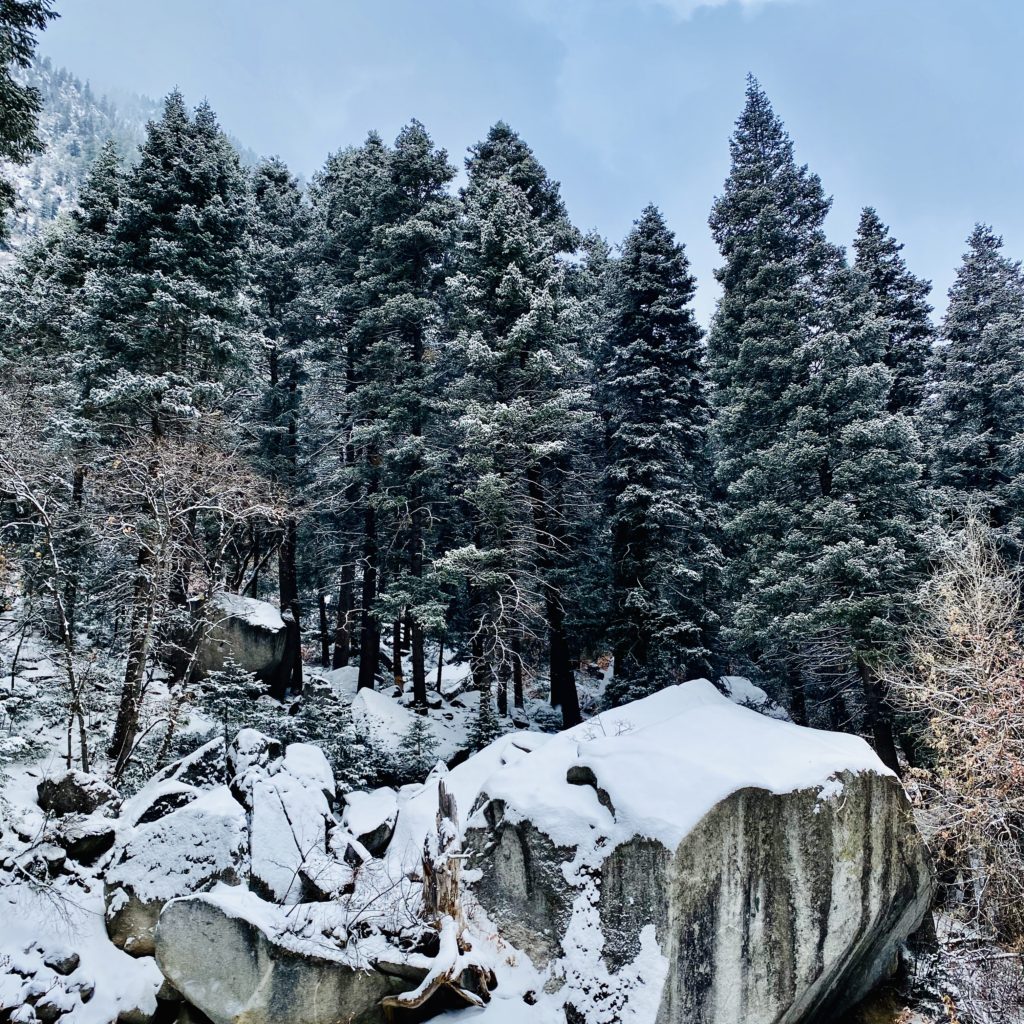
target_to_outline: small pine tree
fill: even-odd
[[[475,752],[481,750],[500,736],[502,731],[493,699],[490,687],[482,687],[479,691],[479,701],[477,715],[472,724],[468,738],[470,749]]]
[[[436,765],[438,744],[437,740],[425,716],[416,714],[400,741],[398,752],[399,774],[420,780]]]
[[[254,674],[248,672],[229,657],[220,670],[210,673],[204,688],[202,703],[205,711],[220,725],[223,734],[226,772],[228,748],[239,730],[253,724],[254,703],[259,693],[259,688]]]

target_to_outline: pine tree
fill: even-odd
[[[365,361],[352,397],[360,424],[368,486],[377,490],[377,528],[387,535],[388,559],[378,557],[375,569],[386,573],[387,587],[380,587],[375,613],[409,632],[414,702],[424,712],[427,705],[425,642],[427,629],[436,632],[443,623],[444,605],[438,601],[430,570],[433,557],[432,524],[439,520],[436,510],[444,496],[441,485],[447,453],[438,443],[438,354],[445,325],[445,284],[457,231],[457,206],[447,187],[456,174],[443,150],[437,150],[425,128],[414,120],[400,132],[388,158],[388,182],[379,195],[379,220],[355,281],[365,296],[361,314],[353,326]],[[395,651],[395,672],[400,673],[400,650]]]
[[[488,685],[479,690],[479,701],[476,715],[471,725],[468,737],[469,748],[474,752],[479,751],[491,743],[501,735],[502,730],[496,710],[492,690]]]
[[[225,373],[241,351],[246,329],[242,291],[247,271],[246,249],[249,226],[248,187],[237,156],[208,106],[202,104],[191,118],[180,92],[169,95],[161,120],[150,123],[139,161],[127,178],[104,261],[88,283],[82,327],[90,353],[83,366],[86,411],[127,424],[145,423],[156,437],[171,427],[182,427],[218,402]]]
[[[230,745],[239,730],[252,724],[254,704],[259,692],[259,686],[254,675],[246,671],[229,656],[221,669],[211,673],[204,684],[202,705],[204,709],[221,728],[224,742],[225,772],[227,772],[227,758]]]
[[[51,0],[4,0],[0,7],[0,159],[16,164],[24,163],[42,148],[37,132],[38,117],[42,108],[42,100],[37,90],[21,83],[15,74],[31,67],[36,47],[36,34],[42,31],[57,14],[53,11]],[[0,176],[0,242],[6,240],[8,231],[6,215],[14,206],[16,199],[13,184],[4,176]]]
[[[281,672],[272,689],[280,695],[302,689],[303,678],[298,570],[298,523],[295,511],[302,484],[299,429],[303,403],[302,385],[305,375],[305,344],[308,318],[303,295],[304,249],[308,228],[308,214],[299,185],[282,162],[276,159],[262,162],[253,173],[252,192],[254,206],[251,259],[254,312],[266,357],[266,377],[261,413],[263,432],[260,456],[268,476],[281,487],[291,508],[278,541],[279,604],[285,616],[287,635]]]
[[[887,337],[883,361],[893,376],[887,403],[890,412],[915,413],[920,406],[926,390],[926,373],[933,337],[928,299],[931,283],[910,273],[901,254],[903,246],[894,239],[873,208],[863,209],[854,243],[856,253],[855,268],[867,277],[870,291],[876,302],[876,311],[886,327]]]
[[[929,412],[939,435],[935,476],[956,504],[978,501],[988,514],[990,522],[1009,542],[1019,546],[1024,538],[1024,482],[1021,455],[1024,432],[1024,279],[1020,263],[1002,255],[1002,240],[986,225],[977,225],[968,240],[969,247],[951,290],[934,367],[938,391]]]
[[[713,610],[719,561],[711,503],[708,445],[709,410],[705,387],[701,332],[690,305],[696,284],[683,251],[656,208],[648,205],[627,238],[616,271],[607,351],[600,378],[602,412],[607,426],[607,464],[605,469],[613,574],[611,631],[617,686],[649,691],[671,681],[708,673],[717,616]]]
[[[427,775],[437,762],[438,743],[426,717],[416,714],[401,738],[398,749],[398,757],[400,774],[415,781],[420,781]]]
[[[885,411],[892,378],[883,363],[886,333],[863,277],[847,268],[842,252],[827,242],[821,227],[829,205],[817,178],[794,162],[791,142],[760,87],[752,79],[731,146],[733,167],[724,192],[715,202],[710,224],[726,263],[719,274],[724,290],[711,334],[709,349],[718,407],[716,434],[729,561],[727,580],[732,607],[729,635],[736,648],[788,683],[794,719],[807,721],[805,684],[817,680],[836,726],[843,720],[841,683],[856,672],[863,688],[866,718],[881,757],[898,768],[888,711],[875,671],[899,613],[900,598],[914,582],[921,555],[918,539],[924,514],[919,486],[919,444],[906,418]]]
[[[562,254],[579,243],[558,196],[557,185],[549,180],[528,147],[505,124],[497,124],[467,160],[469,179],[464,191],[465,231],[452,292],[458,331],[452,350],[462,373],[453,397],[461,410],[459,446],[468,541],[449,555],[448,568],[467,583],[472,620],[472,660],[478,689],[489,684],[491,672],[517,660],[517,645],[531,614],[539,611],[546,622],[552,705],[561,708],[566,726],[578,723],[580,715],[567,622],[566,552],[571,550],[572,525],[568,489],[576,459],[587,446],[580,440],[593,423],[588,377],[573,316],[579,305],[566,287]],[[506,708],[505,672],[499,676],[499,703]]]

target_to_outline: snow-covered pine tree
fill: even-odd
[[[228,378],[239,371],[249,327],[243,290],[248,275],[249,189],[236,154],[205,103],[190,116],[180,92],[173,92],[166,100],[163,116],[150,124],[139,160],[127,176],[99,266],[87,277],[83,307],[75,323],[83,356],[79,370],[84,385],[79,414],[93,422],[112,459],[132,449],[153,478],[168,442],[176,447],[174,457],[179,463],[191,439],[212,445],[219,419],[209,414],[225,410]],[[137,540],[136,569],[130,602],[125,678],[111,748],[119,772],[129,754],[137,725],[142,678],[155,635],[154,614],[158,598],[169,596],[178,607],[184,605],[189,566],[163,564],[163,559],[183,557],[169,536],[156,541],[156,511],[142,486],[131,533]],[[159,579],[168,580],[169,595],[156,593]]]
[[[353,327],[365,360],[352,396],[357,413],[366,466],[380,495],[377,501],[377,528],[383,534],[386,557],[378,558],[377,572],[383,571],[386,582],[378,594],[376,612],[383,618],[408,631],[414,702],[422,712],[427,706],[425,643],[427,631],[438,632],[443,626],[445,605],[431,576],[439,503],[449,501],[451,491],[443,485],[449,452],[438,436],[444,427],[438,417],[439,350],[445,325],[445,283],[457,234],[458,205],[447,189],[456,173],[444,150],[437,150],[423,125],[415,120],[400,131],[388,158],[386,187],[380,192],[378,222],[355,280],[364,297],[361,312]],[[396,672],[400,671],[400,651],[395,650]]]
[[[1024,433],[1024,278],[1020,263],[1002,254],[1003,241],[989,226],[978,224],[968,239],[968,249],[952,286],[935,361],[936,396],[928,411],[938,437],[934,474],[955,507],[974,501],[986,511],[991,525],[1010,543],[1019,547],[1024,539],[1024,480],[1022,460]]]
[[[709,413],[700,330],[691,306],[696,284],[683,250],[655,206],[647,206],[626,239],[615,270],[606,357],[600,370],[600,406],[607,432],[607,459],[604,475],[611,537],[612,587],[610,634],[615,660],[615,682],[608,695],[612,701],[628,699],[671,682],[709,673],[717,615],[714,609],[720,561],[710,495],[711,473],[708,445]]]
[[[398,770],[399,775],[412,781],[422,781],[437,762],[438,742],[427,719],[418,713],[413,718],[400,740],[397,752]]]
[[[460,407],[460,463],[463,476],[467,543],[452,552],[446,565],[469,586],[477,688],[488,686],[492,670],[514,660],[517,641],[533,612],[542,614],[546,626],[552,705],[561,708],[566,726],[579,722],[579,707],[566,614],[565,558],[573,526],[567,492],[577,459],[587,448],[582,439],[593,423],[587,373],[573,316],[577,303],[566,287],[562,256],[580,241],[566,215],[556,188],[527,146],[506,124],[498,123],[467,159],[469,181],[463,192],[465,229],[452,289],[458,333],[453,348],[462,375],[453,396]],[[508,706],[502,688],[498,703]]]
[[[333,662],[336,668],[347,664],[353,650],[359,655],[359,688],[373,687],[379,663],[380,625],[374,608],[378,593],[379,551],[377,512],[379,488],[379,469],[367,455],[359,397],[360,384],[365,380],[368,332],[355,329],[366,309],[368,294],[358,275],[383,217],[383,197],[390,187],[389,150],[378,134],[371,132],[364,144],[330,156],[324,169],[315,176],[310,190],[313,222],[310,234],[310,301],[316,312],[317,331],[314,346],[313,382],[318,407],[325,412],[315,422],[329,454],[317,460],[313,487],[323,507],[329,510],[339,568],[336,639]],[[333,445],[326,444],[326,437],[337,438]]]
[[[4,0],[0,13],[0,159],[17,164],[23,163],[42,147],[37,132],[38,117],[41,109],[41,99],[37,90],[21,84],[16,75],[30,67],[35,53],[37,33],[45,29],[50,20],[56,17],[51,0]],[[6,239],[8,230],[6,215],[15,203],[15,189],[5,174],[0,176],[0,243]]]
[[[242,290],[248,271],[249,192],[239,159],[205,103],[191,117],[180,92],[170,93],[162,117],[150,124],[138,164],[129,172],[103,263],[89,280],[81,327],[88,353],[82,369],[86,384],[85,411],[128,426],[145,424],[154,436],[187,426],[198,414],[219,404],[225,373],[241,351],[247,325]]]
[[[896,240],[873,208],[868,207],[862,211],[854,244],[856,255],[855,268],[867,277],[870,290],[876,302],[876,312],[885,325],[887,337],[883,361],[891,372],[892,381],[887,402],[888,411],[914,414],[919,408],[926,391],[926,375],[934,334],[930,318],[932,308],[927,300],[932,283],[916,277],[909,271],[902,255],[903,245]]]
[[[302,388],[305,372],[305,343],[309,327],[304,294],[304,259],[309,217],[298,182],[279,159],[261,162],[252,175],[253,211],[251,261],[253,312],[264,351],[265,378],[260,413],[262,432],[259,460],[269,478],[279,486],[290,511],[280,536],[276,537],[280,608],[286,613],[287,635],[281,670],[271,689],[280,695],[302,689],[301,617],[298,574],[298,523],[296,508],[301,499],[302,475],[299,429],[304,399]],[[261,556],[254,551],[254,563]]]
[[[732,608],[728,634],[734,646],[789,685],[791,710],[798,721],[808,720],[805,685],[816,682],[837,726],[843,720],[842,689],[848,676],[860,676],[868,727],[885,762],[897,767],[890,717],[875,671],[898,615],[901,595],[914,583],[921,555],[919,539],[924,512],[919,483],[919,444],[908,421],[885,410],[892,378],[882,362],[887,336],[864,278],[847,267],[843,254],[826,240],[821,226],[829,206],[818,178],[794,162],[792,143],[757,82],[752,79],[731,145],[732,172],[712,211],[711,227],[726,263],[718,273],[724,290],[710,336],[709,355],[716,387],[718,472],[725,499],[723,518],[730,560],[726,576]]]
[[[224,770],[227,774],[227,758],[229,746],[240,729],[257,723],[254,717],[255,701],[261,691],[255,677],[229,657],[225,661],[221,669],[210,673],[203,685],[202,696],[202,707],[218,725],[222,732],[224,747]]]

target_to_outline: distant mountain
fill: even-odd
[[[46,148],[28,164],[18,167],[7,166],[5,170],[15,182],[19,200],[18,208],[11,216],[11,249],[15,249],[59,213],[73,205],[93,160],[108,139],[113,139],[126,163],[135,159],[139,145],[144,139],[147,122],[160,114],[163,103],[147,97],[124,93],[113,98],[97,95],[89,85],[64,68],[55,67],[48,58],[42,58],[23,78],[38,90],[44,101],[38,130]],[[251,165],[258,160],[254,152],[236,144],[244,163]],[[12,257],[0,251],[0,262],[6,262]]]

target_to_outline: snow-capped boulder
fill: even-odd
[[[335,797],[335,783],[332,769],[320,748],[308,744],[294,743],[283,750],[278,742],[252,729],[239,731],[228,752],[229,767],[234,773],[230,790],[246,809],[250,858],[250,883],[257,892],[280,903],[295,903],[304,897],[303,876],[314,876],[326,868],[322,862],[327,850],[327,829],[333,821],[331,810]]]
[[[164,904],[173,898],[198,892],[216,881],[239,882],[247,843],[246,814],[226,786],[219,786],[149,824],[136,827],[126,822],[115,849],[113,866],[107,871],[104,887],[107,932],[114,944],[134,956],[152,955],[156,921]]]
[[[102,807],[111,813],[115,811],[119,800],[119,794],[100,777],[76,770],[70,770],[42,780],[37,786],[37,801],[43,810],[58,816],[73,813],[87,815],[92,814]]]
[[[384,1019],[379,1003],[384,996],[412,988],[416,983],[384,974],[363,959],[352,960],[327,944],[282,935],[282,911],[247,891],[220,887],[210,893],[172,901],[161,914],[156,934],[156,958],[161,971],[186,1000],[217,1024],[380,1024]]]
[[[230,658],[247,671],[255,674],[261,681],[270,682],[280,666],[285,652],[286,624],[279,610],[269,603],[231,593],[221,592],[212,597],[206,611],[208,626],[198,657],[198,667],[201,675],[222,669],[226,660]]]
[[[80,863],[90,864],[109,850],[114,844],[116,836],[115,821],[101,814],[91,815],[69,815],[61,819],[56,831],[55,840],[65,851],[69,858]]]
[[[398,793],[390,787],[384,787],[368,792],[354,792],[347,795],[342,820],[343,826],[362,843],[371,854],[378,856],[386,849],[394,832],[398,806]]]
[[[175,780],[182,784],[203,789],[212,788],[226,781],[225,753],[223,740],[219,737],[206,743],[184,757],[168,765],[154,776],[153,781]]]
[[[651,1022],[700,1021],[704,1024],[790,1024],[827,1021],[861,998],[890,970],[900,945],[919,925],[929,906],[932,878],[901,784],[860,738],[801,728],[734,705],[705,680],[672,687],[568,731],[487,779],[465,838],[481,874],[474,893],[504,937],[561,980],[567,1021],[603,1022],[624,1019],[643,1005]]]

